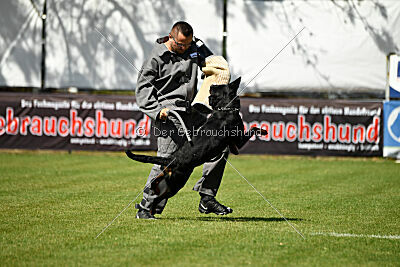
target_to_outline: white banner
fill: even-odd
[[[242,88],[256,76],[254,80],[249,84],[244,92],[262,92],[286,90],[304,91],[379,91],[384,92],[386,84],[386,56],[391,52],[400,51],[400,1],[340,1],[249,1],[237,0],[228,2],[228,61],[232,67],[231,74],[242,77]],[[300,31],[302,32],[291,42],[290,42]],[[265,67],[261,73],[256,74]]]

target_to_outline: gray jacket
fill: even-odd
[[[168,50],[164,43],[156,43],[149,57],[144,63],[138,76],[136,91],[136,101],[141,111],[148,115],[151,119],[155,120],[161,110],[166,107],[173,110],[179,110],[184,111],[185,107],[176,102],[188,101],[190,102],[194,99],[197,89],[197,73],[200,62],[196,44],[193,41],[192,44],[183,55],[179,55]]]

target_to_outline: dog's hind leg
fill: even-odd
[[[151,189],[159,196],[161,196],[169,192],[169,188],[167,183],[166,178],[169,177],[169,171],[170,170],[166,169],[158,175],[151,183]]]
[[[154,200],[150,212],[155,215],[156,211],[156,207],[162,200],[170,198],[177,194],[179,190],[183,188],[190,176],[193,170],[194,169],[189,167],[182,170],[176,170],[173,174],[170,168],[165,168],[163,172],[156,177],[151,184],[151,190],[158,196]]]
[[[169,196],[170,191],[171,191],[167,183],[166,178],[170,176],[170,169],[166,168],[164,168],[163,172],[160,173],[151,183],[150,188],[157,196],[154,200],[152,204],[152,208],[150,210],[151,214],[155,215],[157,205],[164,199],[168,198]]]

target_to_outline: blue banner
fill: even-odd
[[[396,55],[391,55],[389,58],[389,98],[400,98],[400,57]]]
[[[383,155],[386,157],[400,158],[400,101],[388,101],[384,103],[384,140]]]

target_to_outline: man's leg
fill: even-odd
[[[145,187],[143,191],[143,196],[142,200],[137,208],[149,211],[151,210],[153,203],[156,197],[159,197],[153,191],[150,187],[151,182],[163,171],[159,165],[153,165],[153,166],[148,177]],[[162,214],[161,213],[164,208],[166,204],[167,200],[165,199],[157,204],[156,209],[156,213]]]
[[[216,195],[220,186],[227,159],[229,154],[229,150],[227,147],[221,154],[215,158],[210,162],[205,163],[203,166],[203,175],[194,186],[193,190],[198,191],[201,197],[199,207],[199,211],[203,213],[208,213],[212,212],[220,215],[224,215],[232,212],[233,210],[219,203],[215,198]]]
[[[161,130],[165,130],[170,136],[159,136],[157,139],[157,144],[158,148],[157,152],[157,156],[163,157],[167,157],[177,150],[182,142],[182,136],[178,135],[178,130],[181,126],[179,121],[172,116],[166,123],[158,123],[157,125]],[[143,191],[143,196],[142,200],[140,204],[136,204],[136,208],[139,209],[137,214],[137,218],[141,218],[141,216],[146,219],[150,217],[154,218],[154,216],[150,215],[150,210],[152,209],[154,201],[158,196],[150,187],[151,182],[164,170],[158,165],[153,165],[147,180],[145,188]],[[167,203],[167,198],[156,204],[155,211],[157,214],[161,214],[165,207]]]
[[[160,174],[163,170],[160,165],[155,164],[152,168],[148,177],[145,188],[144,187],[142,201],[135,207],[139,209],[139,213],[142,210],[147,211],[143,213],[149,212],[153,205],[154,201],[158,196],[150,187],[151,182]],[[158,147],[157,156],[166,157],[175,151],[177,147],[176,143],[173,141],[171,137],[158,137],[157,139]],[[155,210],[157,214],[161,214],[167,203],[167,199],[165,199],[160,202],[156,206]]]
[[[203,176],[198,180],[193,189],[193,190],[203,194],[215,197],[218,191],[221,182],[225,167],[226,163],[225,157],[227,160],[229,153],[229,148],[225,148],[222,153],[211,161],[204,163],[203,168]]]

